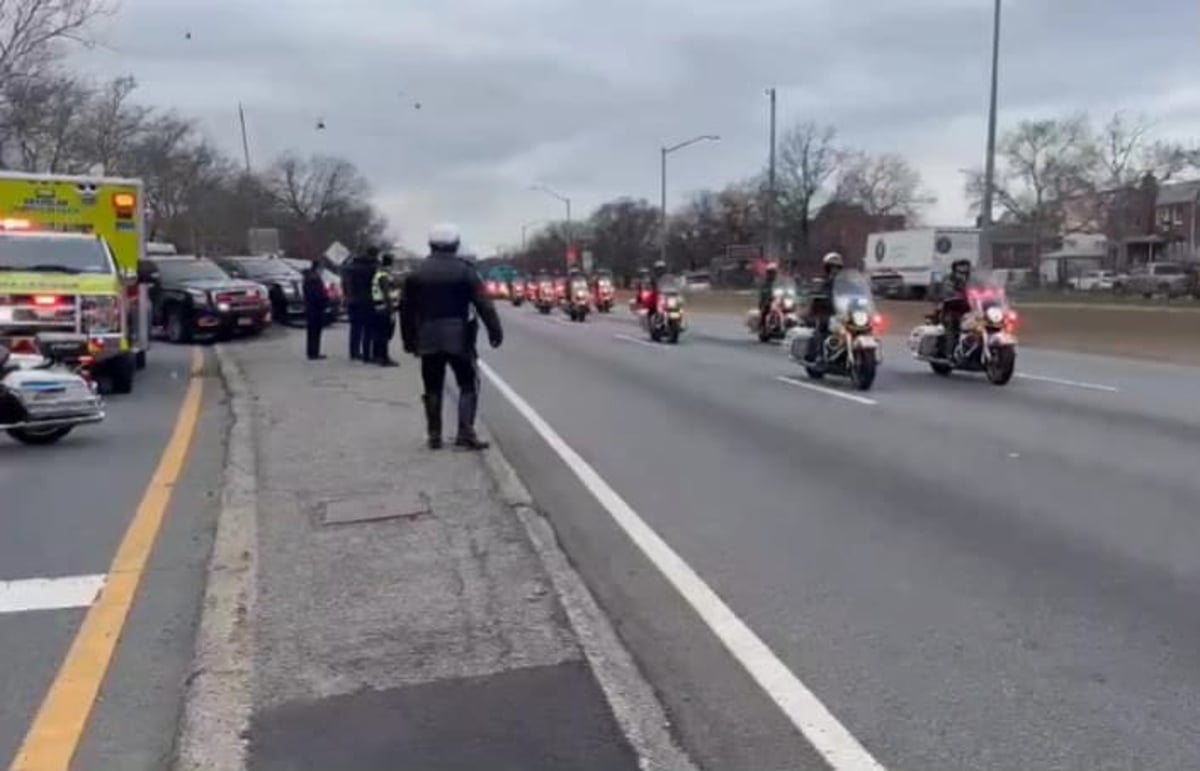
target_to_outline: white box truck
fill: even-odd
[[[973,266],[978,265],[980,252],[980,231],[976,228],[923,228],[876,233],[868,235],[864,269],[871,280],[875,292],[881,296],[903,299],[930,299],[934,297],[952,262],[961,259],[969,259]]]

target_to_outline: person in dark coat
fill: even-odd
[[[315,260],[303,273],[303,294],[305,306],[306,338],[306,355],[309,360],[318,360],[326,358],[321,352],[321,337],[325,322],[328,305],[328,296],[319,261]]]
[[[354,360],[370,361],[370,336],[369,329],[373,314],[372,293],[372,284],[378,264],[380,250],[372,245],[365,253],[352,258],[343,270],[343,284],[345,291],[349,324],[349,336],[350,358]]]
[[[459,393],[456,446],[472,450],[485,450],[489,445],[477,436],[474,425],[478,407],[479,389],[475,340],[480,320],[486,329],[491,346],[497,349],[503,342],[503,333],[498,315],[474,266],[457,255],[461,239],[454,225],[438,225],[429,236],[430,255],[419,267],[406,276],[402,289],[401,332],[405,351],[421,357],[428,442],[431,450],[442,447],[442,402],[447,365],[454,371]],[[470,318],[472,307],[477,312],[478,320]]]

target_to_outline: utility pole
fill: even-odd
[[[776,140],[777,118],[777,91],[775,87],[771,87],[766,92],[769,97],[770,103],[769,154],[767,199],[765,210],[765,225],[766,229],[765,238],[767,255],[768,259],[776,259],[777,254],[775,234],[776,233],[775,218],[777,193],[776,180]]]
[[[238,113],[243,150],[247,182],[252,184],[252,169],[246,124],[244,111],[242,103],[238,101]],[[258,228],[256,190],[252,185],[248,184],[247,192],[250,197],[250,208],[251,228]]]
[[[980,266],[990,270],[992,266],[992,230],[993,198],[995,182],[995,166],[997,119],[999,48],[1000,42],[1001,8],[1001,0],[994,0],[993,29],[991,75],[984,187],[980,221]],[[1035,271],[1041,269],[1035,266]]]
[[[719,141],[719,135],[709,135],[700,135],[674,145],[660,148],[661,170],[660,178],[661,182],[660,197],[661,224],[660,229],[660,260],[665,263],[667,258],[667,248],[668,218],[666,192],[667,186],[667,155],[689,146],[704,141]]]

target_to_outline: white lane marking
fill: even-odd
[[[703,580],[549,424],[484,361],[478,365],[495,387],[529,423],[608,512],[632,541],[699,615],[722,643],[835,771],[886,771],[824,705]]]
[[[1043,382],[1077,388],[1112,393],[1118,393],[1119,389],[1115,387],[1099,384],[1071,380],[1053,377],[1029,374],[1025,373],[1016,373],[1016,377],[1027,380],[1034,381]]]
[[[97,574],[48,578],[40,578],[0,581],[0,614],[15,613],[30,611],[88,607],[94,602],[105,582],[107,575]]]
[[[622,334],[615,334],[614,339],[620,340],[626,342],[633,343],[661,350],[671,350],[661,343],[656,343],[652,341],[642,339],[628,335]]]
[[[823,386],[818,385],[787,376],[777,376],[775,379],[786,384],[861,404],[872,406],[880,404],[877,400]]]

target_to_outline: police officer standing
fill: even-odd
[[[379,248],[372,246],[367,249],[365,253],[355,257],[343,268],[343,280],[347,301],[347,309],[349,320],[349,355],[352,360],[369,361],[371,353],[369,327],[372,313],[371,302],[371,285],[377,266],[379,255]]]
[[[371,287],[372,315],[369,326],[368,361],[383,366],[389,367],[400,366],[390,358],[389,344],[395,330],[396,292],[391,271],[394,257],[389,253],[384,255],[373,275]]]
[[[320,351],[322,330],[324,326],[328,307],[328,298],[322,274],[322,268],[319,260],[313,260],[310,266],[303,273],[303,289],[306,329],[306,355],[309,360],[318,360],[326,358]]]
[[[458,255],[460,236],[455,225],[444,224],[434,227],[429,238],[431,256],[405,278],[401,311],[401,330],[405,350],[421,358],[428,441],[431,450],[442,447],[442,405],[446,367],[453,369],[459,392],[456,446],[472,450],[485,450],[489,445],[478,438],[474,426],[478,406],[479,382],[476,361],[475,339],[477,324],[470,316],[472,306],[486,328],[491,346],[496,349],[502,344],[503,334],[498,315],[474,266]]]

